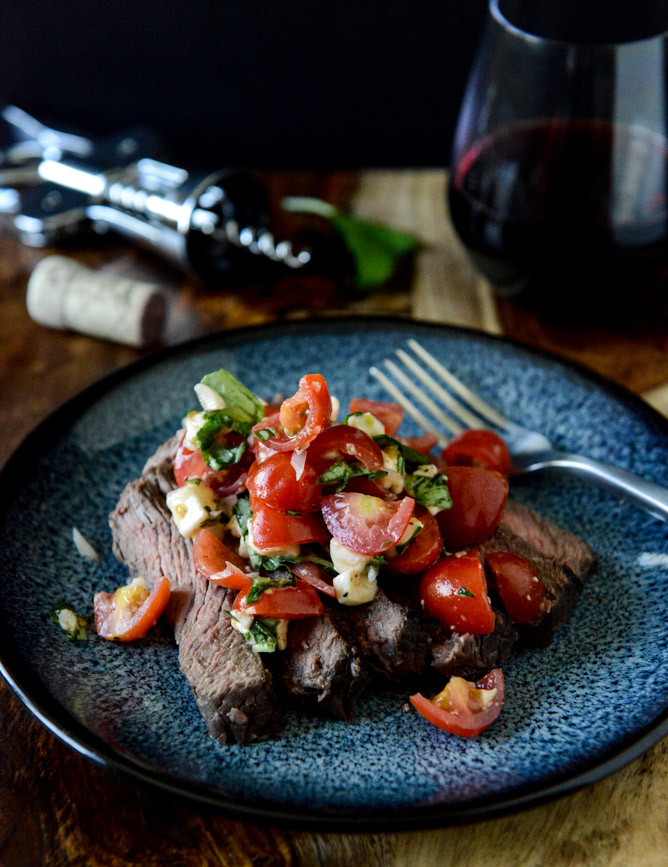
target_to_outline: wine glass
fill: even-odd
[[[571,312],[636,311],[647,304],[668,314],[668,109],[666,87],[668,9],[665,0],[642,0],[616,8],[599,0],[579,0],[549,4],[523,0],[490,0],[487,26],[468,82],[454,139],[448,202],[453,225],[478,266],[500,294],[518,294],[549,309],[568,308]]]

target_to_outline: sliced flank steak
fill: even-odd
[[[232,606],[234,593],[211,583],[196,573],[193,565],[191,540],[182,537],[173,522],[165,501],[166,494],[175,487],[172,462],[177,443],[176,437],[162,446],[146,464],[142,477],[126,486],[110,519],[115,554],[128,568],[132,575],[143,574],[150,585],[161,575],[167,576],[172,583],[172,592],[166,613],[179,647],[179,664],[192,689],[199,708],[212,736],[221,743],[232,741],[247,743],[266,739],[281,734],[283,721],[270,674],[259,657],[238,631],[233,628],[227,612]]]
[[[542,554],[568,566],[583,583],[594,573],[597,567],[597,555],[583,539],[574,534],[563,529],[551,521],[541,516],[532,509],[519,503],[508,501],[504,510],[503,524],[510,530]]]
[[[494,552],[510,552],[522,556],[533,564],[543,587],[543,599],[537,613],[529,622],[518,627],[521,640],[528,644],[536,646],[547,646],[551,643],[555,631],[568,620],[579,598],[583,583],[570,567],[552,557],[546,556],[502,523],[489,540],[479,546],[478,550],[484,556]]]
[[[431,649],[431,665],[441,674],[447,677],[456,676],[475,681],[493,669],[502,667],[508,656],[518,636],[517,630],[505,613],[494,607],[495,621],[495,628],[493,632],[483,635],[476,635],[469,633],[453,633],[443,628],[434,639]]]
[[[367,684],[369,679],[358,648],[349,638],[347,630],[340,629],[336,612],[325,604],[322,616],[292,621],[288,629],[286,650],[280,653],[276,663],[283,687],[288,696],[296,700],[306,708],[350,721],[355,717],[355,701]]]

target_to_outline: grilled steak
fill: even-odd
[[[507,658],[518,635],[517,630],[504,612],[494,608],[496,620],[494,632],[484,635],[475,635],[468,633],[451,633],[443,627],[434,639],[431,649],[431,664],[439,673],[448,677],[459,676],[469,680],[477,680],[492,669],[501,667]]]
[[[551,643],[554,632],[568,619],[576,604],[582,588],[582,581],[567,565],[545,555],[510,530],[503,522],[497,529],[491,538],[477,548],[483,556],[493,552],[507,551],[523,556],[534,565],[543,586],[543,598],[539,611],[530,622],[519,627],[520,637],[528,644],[546,646]]]
[[[266,739],[279,734],[282,728],[282,717],[270,674],[240,633],[234,629],[226,612],[232,605],[234,593],[213,584],[196,573],[192,562],[192,542],[179,534],[165,502],[166,493],[175,486],[171,464],[178,440],[173,439],[160,448],[148,462],[141,478],[127,485],[116,508],[109,519],[114,539],[114,552],[133,574],[143,574],[150,585],[163,573],[172,582],[172,592],[166,614],[173,627],[179,650],[180,666],[192,689],[197,703],[212,736],[222,743],[233,741],[244,743]]]
[[[341,606],[337,614],[337,620],[359,646],[362,654],[373,675],[383,680],[398,680],[419,674],[426,664],[432,637],[437,627],[437,621],[420,610],[408,606],[400,601],[391,599],[380,588],[376,596],[369,604],[357,607]]]
[[[542,554],[568,566],[583,583],[593,574],[597,566],[597,555],[583,539],[563,529],[539,515],[533,510],[521,504],[508,501],[503,515],[503,524],[514,533]]]
[[[332,609],[325,606],[322,616],[293,621],[288,630],[288,647],[280,654],[277,664],[283,686],[288,695],[313,710],[319,710],[349,721],[355,717],[355,700],[367,684],[368,676],[362,662],[358,648],[347,638],[347,630],[341,630]]]

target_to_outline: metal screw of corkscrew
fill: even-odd
[[[152,158],[159,144],[153,132],[139,128],[96,141],[83,136],[51,129],[15,106],[7,106],[0,115],[18,140],[0,153],[0,209],[14,213],[14,225],[24,243],[34,246],[55,244],[87,229],[101,234],[113,230],[139,242],[208,281],[232,269],[250,268],[253,259],[281,264],[289,269],[300,269],[311,261],[310,250],[294,251],[290,241],[276,241],[271,230],[265,193],[260,183],[248,175],[230,169],[198,175]]]

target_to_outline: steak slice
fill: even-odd
[[[543,586],[543,598],[539,611],[530,622],[519,626],[520,638],[530,645],[547,646],[551,643],[554,633],[570,616],[578,600],[583,584],[579,577],[566,565],[542,553],[501,523],[490,539],[478,547],[479,552],[484,556],[493,552],[509,552],[517,554],[533,563]]]
[[[337,620],[359,646],[372,675],[378,679],[396,681],[420,674],[427,662],[432,638],[438,626],[438,621],[416,608],[409,607],[400,601],[390,599],[380,587],[371,603],[359,606],[342,606],[337,615]]]
[[[165,501],[166,494],[176,486],[171,465],[179,438],[174,438],[162,446],[146,464],[142,477],[126,486],[110,519],[115,554],[133,574],[143,574],[150,585],[162,574],[170,579],[173,588],[165,615],[173,627],[179,650],[179,665],[193,691],[197,703],[211,735],[222,744],[231,741],[245,743],[262,740],[281,734],[283,721],[270,674],[240,633],[232,627],[227,611],[231,608],[235,593],[211,583],[196,573],[192,559],[192,541],[182,537],[173,522]]]
[[[515,502],[507,501],[502,523],[518,536],[542,554],[566,565],[584,582],[594,573],[597,567],[597,555],[585,541],[576,535],[563,529],[526,506]]]
[[[496,620],[494,632],[484,635],[476,635],[468,633],[451,633],[444,628],[440,629],[431,646],[431,664],[439,673],[448,677],[459,676],[469,680],[477,680],[493,669],[502,667],[510,652],[518,636],[517,630],[504,612],[493,607]]]
[[[368,682],[368,676],[357,648],[337,625],[337,619],[330,608],[325,606],[322,616],[292,621],[288,629],[287,648],[280,655],[277,664],[283,686],[288,695],[312,710],[318,710],[351,722],[355,716],[355,701]]]

